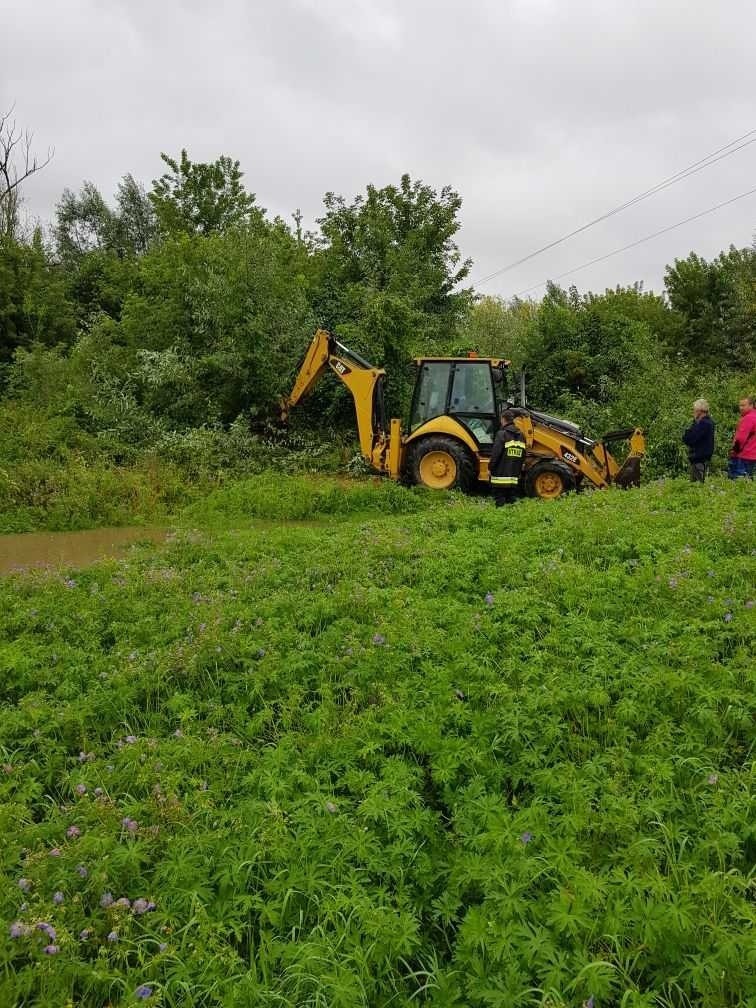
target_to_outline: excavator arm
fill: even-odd
[[[290,393],[281,402],[281,419],[286,420],[291,409],[310,393],[325,371],[331,369],[349,390],[354,401],[361,452],[365,458],[378,468],[383,468],[382,463],[387,441],[386,421],[383,393],[384,370],[373,366],[358,354],[344,346],[330,332],[320,329],[315,333],[302,362]]]

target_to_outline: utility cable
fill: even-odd
[[[474,283],[479,286],[553,248],[588,229],[663,190],[697,173],[738,152],[756,141],[756,129],[753,129],[658,183],[654,186],[574,230],[521,258],[485,276]]]
[[[667,227],[659,230],[636,241],[598,257],[577,267],[556,276],[551,280],[558,280],[596,264],[616,255],[633,248],[691,222],[701,218],[720,209],[756,193],[756,187],[750,190]],[[547,280],[515,293],[511,297],[518,297],[546,285],[549,281]]]

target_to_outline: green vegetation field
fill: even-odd
[[[66,574],[20,576],[0,581],[0,835],[0,1006],[96,1008],[141,1003],[170,1006],[359,1008],[569,1006],[599,1008],[738,1008],[756,1003],[753,884],[756,825],[752,797],[756,537],[753,484],[660,482],[634,492],[596,493],[496,512],[488,501],[432,496],[394,486],[260,477],[218,491],[188,507],[166,547],[141,547],[124,561]]]

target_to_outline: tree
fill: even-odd
[[[85,256],[94,252],[108,253],[122,258],[144,253],[157,237],[157,224],[152,206],[142,186],[135,181],[132,175],[126,174],[118,185],[114,209],[109,207],[97,187],[91,182],[85,182],[78,194],[66,188],[56,209],[56,220],[53,231],[59,256],[69,266],[74,266]]]
[[[555,284],[548,284],[546,295],[540,305],[525,356],[530,398],[544,408],[558,409],[566,396],[577,396],[598,402],[611,400],[618,386],[635,375],[648,357],[659,357],[662,347],[647,322],[637,317],[639,313],[625,310],[627,301],[634,303],[632,292],[609,291],[604,295],[580,295],[575,287],[566,292]],[[636,291],[635,300],[642,295]]]
[[[539,311],[536,302],[513,299],[509,304],[497,297],[484,296],[480,298],[472,305],[462,321],[458,335],[449,346],[449,352],[455,354],[474,350],[482,356],[503,357],[511,360],[514,370],[521,366],[527,353],[532,327]]]
[[[114,206],[109,206],[93,182],[85,182],[78,193],[65,189],[58,204],[53,232],[58,256],[65,270],[70,297],[76,302],[79,325],[86,326],[101,312],[115,319],[119,318],[123,300],[136,277],[135,259],[146,252],[157,239],[157,224],[152,206],[143,189],[128,173],[119,183]]]
[[[24,181],[45,167],[51,160],[54,152],[50,149],[44,159],[40,160],[32,152],[33,135],[27,131],[23,131],[17,126],[12,109],[0,115],[0,234],[10,239],[16,235],[19,221],[19,208],[21,200],[21,187]]]
[[[684,323],[677,346],[692,359],[710,365],[724,364],[739,367],[750,367],[756,363],[756,248],[739,250],[733,246],[710,263],[692,252],[685,260],[678,260],[666,271],[665,282],[671,305],[684,317]]]
[[[212,163],[191,162],[184,148],[178,161],[162,153],[161,158],[170,169],[157,180],[153,180],[153,188],[149,195],[161,230],[166,235],[181,233],[206,235],[223,232],[234,226],[262,218],[263,212],[255,206],[255,196],[246,191],[241,181],[243,176],[238,163],[223,155]]]
[[[248,225],[208,236],[181,234],[165,239],[137,261],[138,277],[124,304],[121,321],[114,329],[114,337],[133,357],[130,371],[142,403],[174,426],[228,425],[241,414],[252,416],[273,408],[288,387],[290,369],[312,333],[314,322],[307,303],[306,289],[297,269],[299,248],[290,231],[279,222],[260,227]]]
[[[59,265],[52,260],[37,229],[30,243],[22,243],[5,236],[0,236],[0,370],[9,363],[17,349],[39,342],[52,346],[57,343],[70,343],[75,336],[76,326],[74,308],[67,295],[65,278]]]
[[[390,407],[401,410],[409,387],[409,364],[413,354],[432,352],[448,341],[470,301],[470,292],[456,290],[469,271],[470,261],[463,261],[454,238],[459,228],[460,197],[448,185],[439,192],[405,174],[397,186],[367,187],[367,193],[350,202],[329,192],[325,198],[326,215],[318,221],[322,233],[314,257],[313,299],[320,323],[337,330],[389,372]]]

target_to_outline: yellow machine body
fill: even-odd
[[[383,404],[384,369],[377,368],[346,347],[325,330],[318,330],[311,341],[290,393],[282,402],[282,419],[311,390],[326,370],[330,370],[348,387],[354,401],[361,454],[377,472],[441,490],[456,487],[471,491],[476,483],[489,481],[488,457],[498,421],[487,414],[462,411],[459,416],[450,411],[453,388],[452,377],[448,378],[448,392],[437,396],[437,414],[412,423],[410,432],[405,434],[399,418],[386,419]],[[640,461],[645,452],[645,434],[638,428],[612,432],[598,442],[585,437],[576,425],[526,408],[514,408],[515,422],[525,437],[527,451],[522,483],[528,493],[548,500],[580,486],[606,487],[613,483],[627,487],[639,483]],[[418,376],[413,403],[413,421],[417,403],[432,413],[431,394],[422,400],[422,376],[437,368],[440,374],[474,376],[467,368],[474,363],[489,368],[492,376],[503,373],[509,362],[499,358],[482,358],[472,355],[465,358],[417,358]],[[629,441],[629,453],[621,466],[608,450],[609,442]],[[431,393],[437,392],[430,381]]]

